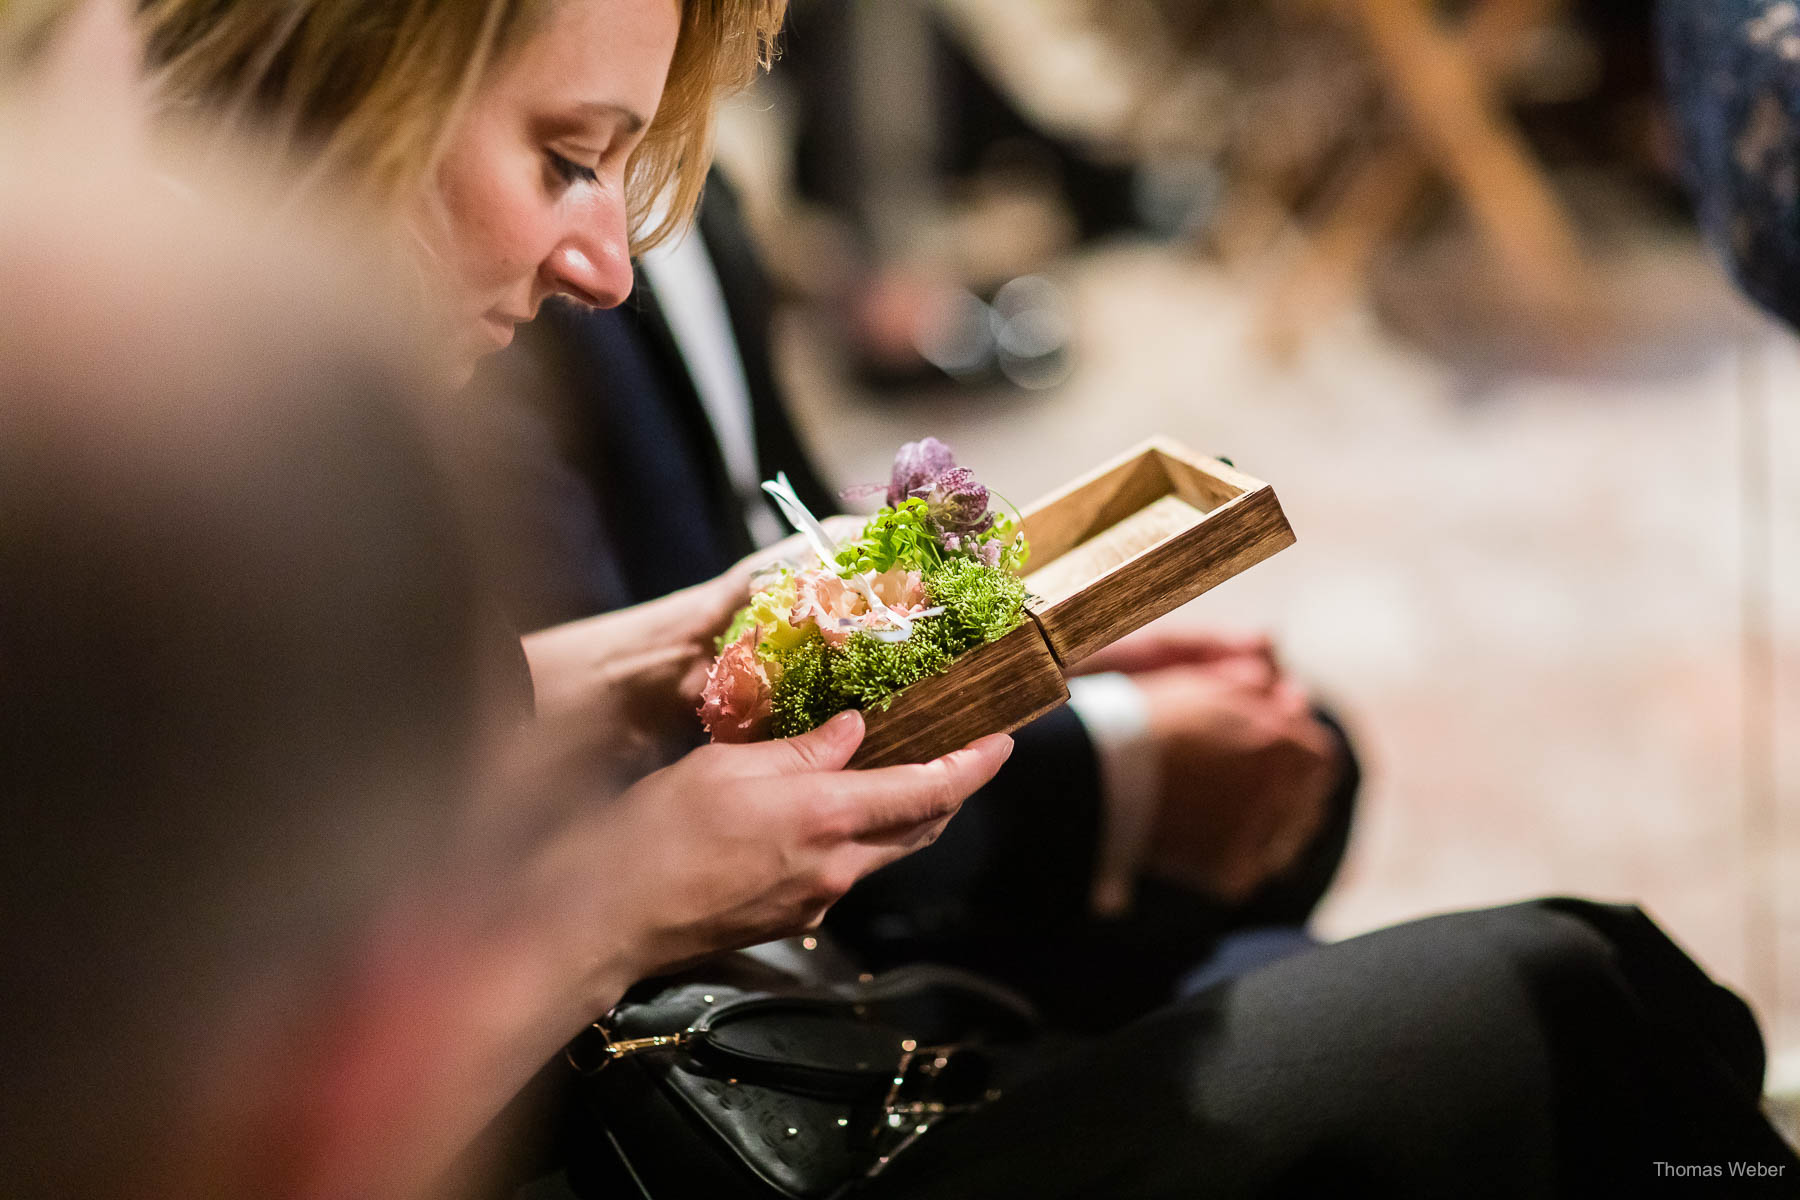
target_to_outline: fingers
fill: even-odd
[[[851,840],[899,845],[903,854],[913,848],[922,827],[950,818],[960,807],[963,800],[993,777],[1013,751],[1012,738],[1004,734],[989,736],[931,762],[846,773],[834,780],[833,825]]]
[[[1239,657],[1264,659],[1272,670],[1277,667],[1272,640],[1266,634],[1221,632],[1178,623],[1156,624],[1127,637],[1083,660],[1073,671],[1078,674],[1111,671],[1137,673],[1178,665],[1201,665]]]
[[[795,533],[742,559],[726,574],[734,579],[745,580],[760,570],[782,562],[811,562],[816,556],[811,544],[804,534]],[[847,514],[837,514],[822,519],[821,523],[830,537],[841,543],[859,535],[867,519]]]
[[[795,737],[750,744],[742,749],[754,771],[788,775],[826,771],[838,771],[844,768],[862,741],[865,730],[862,714],[854,709],[837,714],[812,731]]]
[[[676,697],[683,702],[684,708],[690,708],[701,700],[710,671],[710,664],[701,660],[695,660],[680,677],[675,686]]]
[[[887,841],[850,843],[835,853],[833,860],[842,864],[841,868],[853,882],[934,843],[950,823],[951,816],[915,828],[907,837]]]
[[[1235,656],[1205,664],[1198,668],[1212,673],[1221,678],[1258,692],[1270,693],[1277,687],[1280,678],[1278,671],[1268,657],[1259,656]]]
[[[739,743],[713,743],[694,750],[680,761],[692,761],[699,778],[713,780],[715,785],[738,786],[757,779],[841,772],[865,736],[861,712],[846,709],[805,734],[789,738]]]
[[[689,599],[684,611],[688,619],[683,627],[689,634],[707,640],[724,632],[737,612],[748,602],[750,573],[731,570],[712,580],[696,585],[677,595],[686,595]]]
[[[802,533],[794,533],[773,544],[753,552],[737,563],[732,569],[731,574],[749,577],[759,571],[784,561],[791,561],[814,556],[810,543]]]
[[[1012,738],[995,734],[932,762],[866,771],[822,773],[792,783],[816,794],[803,811],[804,836],[819,852],[811,901],[828,907],[865,875],[936,841],[968,795],[992,778],[1012,751]]]
[[[821,523],[831,537],[840,543],[857,538],[867,522],[867,518],[848,514],[837,514],[823,519]]]
[[[911,828],[906,836],[878,843],[846,842],[825,854],[819,861],[813,886],[802,910],[800,932],[818,928],[828,910],[863,878],[884,866],[935,842],[949,824],[952,814]]]
[[[1325,812],[1322,804],[1314,804],[1302,808],[1277,827],[1264,847],[1261,864],[1265,877],[1272,877],[1286,871],[1300,859],[1324,823]]]

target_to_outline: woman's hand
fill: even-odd
[[[703,747],[641,781],[595,816],[594,835],[603,841],[595,883],[605,891],[604,919],[630,930],[637,975],[655,974],[713,953],[783,936],[817,925],[827,909],[863,876],[934,841],[967,796],[993,777],[1012,750],[1010,737],[990,736],[930,763],[861,771],[842,770],[863,737],[862,715],[847,711],[801,737],[746,745]]]
[[[669,737],[697,731],[696,705],[715,651],[714,641],[745,602],[750,571],[742,565],[724,575],[651,602],[528,634],[520,640],[529,662],[538,715],[548,721],[578,720],[605,733],[607,758],[624,762],[635,761]]]
[[[606,756],[614,762],[635,762],[667,738],[690,735],[699,728],[695,714],[715,649],[715,641],[748,599],[751,580],[757,571],[778,562],[810,558],[813,552],[799,534],[747,557],[716,578],[653,601],[529,634],[521,639],[530,666],[539,716],[551,721],[573,716],[607,732]],[[832,517],[824,523],[836,538],[852,537],[861,524],[856,518]]]

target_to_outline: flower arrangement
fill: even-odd
[[[927,438],[902,446],[895,460],[884,504],[849,543],[838,546],[796,496],[784,476],[763,486],[812,545],[814,555],[803,563],[781,563],[755,578],[750,599],[722,637],[702,695],[700,716],[714,742],[744,742],[803,734],[845,708],[883,709],[903,687],[944,671],[964,651],[1002,636],[1022,622],[1026,592],[1019,575],[1029,550],[1015,517],[990,511],[990,494],[940,440]]]

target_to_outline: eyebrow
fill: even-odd
[[[634,135],[643,129],[647,123],[645,118],[626,106],[612,102],[588,101],[575,106],[574,111],[584,118],[589,119],[610,116],[622,118],[626,133]]]

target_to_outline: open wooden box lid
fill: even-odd
[[[867,734],[851,766],[872,767],[929,760],[989,733],[1008,732],[1067,701],[1066,671],[1098,650],[1294,543],[1295,537],[1271,487],[1220,460],[1197,456],[1171,440],[1155,437],[1042,499],[1021,514],[1031,547],[1026,624],[959,657],[948,672],[905,688],[885,710],[867,713]]]

